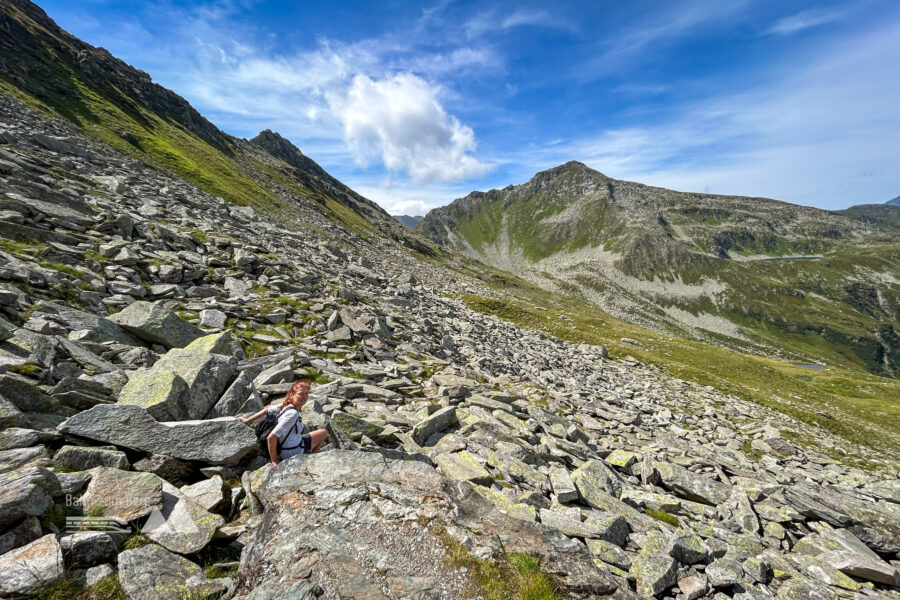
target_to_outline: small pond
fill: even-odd
[[[814,364],[795,363],[794,365],[795,367],[811,369],[818,370],[825,370],[826,367],[822,365]]]

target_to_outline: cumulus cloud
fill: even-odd
[[[410,73],[400,73],[376,81],[365,74],[357,74],[346,91],[328,94],[330,109],[342,124],[344,140],[359,165],[365,166],[379,159],[388,170],[406,172],[414,182],[446,181],[480,176],[490,171],[490,166],[479,161],[472,155],[477,147],[474,132],[445,111],[438,98],[439,88]]]

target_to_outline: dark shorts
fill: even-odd
[[[310,434],[306,433],[301,435],[299,446],[287,449],[283,449],[279,452],[279,456],[283,459],[303,454],[310,454],[312,442]]]

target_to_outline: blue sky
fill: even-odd
[[[900,194],[900,4],[894,0],[842,2],[751,1],[509,2],[288,2],[241,0],[195,2],[143,0],[39,0],[39,4],[64,28],[93,45],[102,46],[180,94],[224,131],[247,138],[268,127],[281,133],[338,178],[393,213],[419,214],[470,192],[525,182],[537,171],[577,159],[609,176],[687,191],[763,196],[829,209],[885,201]]]

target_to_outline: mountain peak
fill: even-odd
[[[898,196],[893,199],[886,202],[886,204],[891,205],[900,206],[900,196]]]

